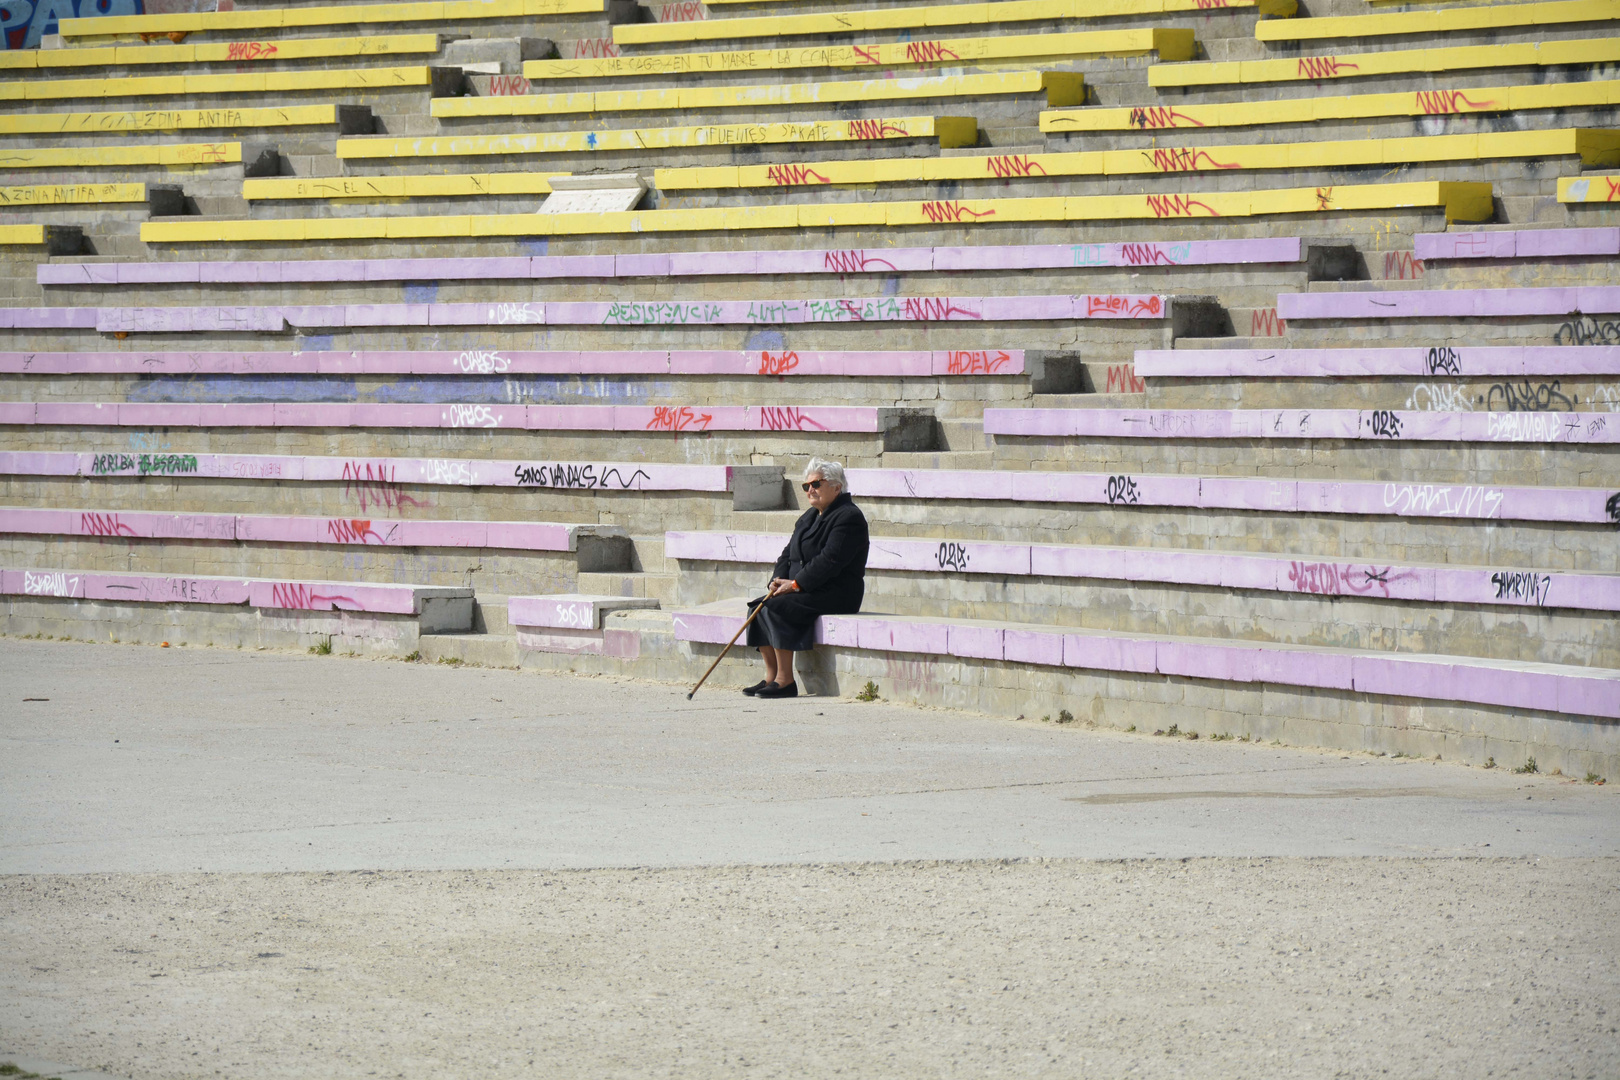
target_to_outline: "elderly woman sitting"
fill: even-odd
[[[745,694],[765,698],[796,697],[798,692],[793,671],[793,653],[814,647],[816,618],[826,614],[858,613],[864,594],[864,574],[869,545],[867,521],[850,498],[842,465],[813,458],[807,467],[803,487],[811,507],[797,522],[791,538],[776,562],[763,607],[748,630],[747,644],[760,650],[765,662],[766,679],[743,690]]]

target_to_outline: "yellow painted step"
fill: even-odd
[[[147,198],[146,185],[138,183],[108,183],[97,184],[43,185],[0,187],[0,205],[28,206],[93,203],[134,203],[145,202]]]
[[[0,114],[0,134],[20,134],[155,131],[232,128],[254,129],[271,127],[331,125],[337,123],[337,106],[331,104],[258,108],[187,110],[149,110],[124,112]]]
[[[543,116],[571,113],[753,107],[885,101],[946,97],[965,97],[1046,91],[1049,106],[1062,102],[1077,104],[1085,97],[1083,75],[1066,72],[1022,71],[1017,72],[741,86],[695,86],[639,91],[609,91],[491,97],[435,98],[430,105],[434,117]]]
[[[304,71],[276,71],[235,74],[204,74],[0,82],[0,100],[53,100],[79,98],[153,97],[375,88],[430,85],[431,78],[428,66],[410,66]]]
[[[1318,81],[1420,72],[1456,71],[1496,67],[1607,64],[1620,62],[1620,36],[1588,39],[1367,52],[1267,60],[1200,63],[1157,64],[1148,69],[1149,85],[1156,87],[1204,86],[1293,81]]]
[[[218,12],[113,16],[63,19],[59,24],[63,38],[102,37],[120,35],[273,29],[299,27],[477,19],[509,19],[568,14],[601,14],[604,10],[601,0],[434,0],[430,2],[408,2],[256,9]]]
[[[1559,178],[1556,197],[1560,203],[1620,203],[1620,175],[1599,174],[1590,176]]]
[[[743,207],[580,214],[525,214],[214,221],[157,220],[141,225],[141,240],[150,243],[304,242],[313,240],[499,236],[552,236],[939,224],[970,226],[1008,223],[1121,220],[1195,220],[1280,214],[1423,208],[1442,209],[1448,221],[1474,222],[1486,220],[1494,213],[1490,183],[1414,182],[1226,192],[1192,192],[1175,194],[817,204],[779,204]]]
[[[655,186],[662,191],[716,188],[778,187],[1075,176],[1158,175],[1180,173],[1292,168],[1330,168],[1346,166],[1579,155],[1587,168],[1620,163],[1620,130],[1560,129],[1554,130],[1383,139],[1258,144],[1041,154],[879,159],[654,170]]]
[[[13,148],[0,155],[0,169],[99,167],[149,165],[170,166],[226,164],[241,162],[241,145],[235,142],[196,144],[147,144],[128,146],[70,147],[52,148]]]
[[[550,194],[550,177],[571,175],[567,173],[549,172],[544,174],[512,173],[445,175],[412,175],[377,177],[302,178],[298,177],[251,178],[243,180],[242,197],[248,200],[348,199],[407,199],[411,198]]]
[[[530,79],[620,78],[642,75],[697,74],[813,68],[843,69],[867,66],[897,67],[926,63],[957,64],[1100,56],[1126,56],[1157,52],[1161,61],[1187,60],[1197,52],[1194,31],[1182,29],[1134,29],[1122,30],[968,38],[861,45],[830,45],[807,47],[529,61],[524,64],[524,75]]]
[[[45,239],[44,234],[45,226],[41,224],[16,224],[12,225],[0,225],[0,244],[9,245],[42,245]]]
[[[1371,37],[1427,33],[1438,34],[1517,27],[1610,21],[1620,18],[1620,0],[1552,0],[1540,3],[1483,5],[1361,15],[1264,21],[1256,24],[1256,39],[1269,42]]]
[[[925,116],[883,119],[695,126],[691,127],[562,132],[527,135],[477,135],[431,138],[357,138],[336,140],[336,155],[345,159],[379,159],[640,150],[652,150],[705,146],[732,146],[789,143],[814,143],[937,137],[942,148],[973,146],[977,140],[977,126],[974,118]]]
[[[186,44],[162,43],[71,48],[11,50],[0,53],[0,70],[225,62],[246,63],[318,58],[419,53],[432,54],[439,50],[438,34],[371,35],[334,38],[282,38],[272,41],[249,40],[229,42]]]
[[[1146,131],[1301,123],[1330,119],[1357,119],[1396,116],[1447,115],[1574,107],[1595,107],[1620,103],[1620,80],[1603,81],[1301,98],[1208,105],[1173,105],[1126,108],[1089,108],[1041,112],[1040,125],[1042,132]]]

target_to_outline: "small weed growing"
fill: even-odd
[[[1158,736],[1163,736],[1167,733],[1162,729],[1158,729],[1153,732],[1153,735]]]
[[[1174,737],[1179,735],[1180,733],[1178,724],[1173,724],[1165,733],[1167,736]]]
[[[1251,737],[1247,734],[1241,735],[1238,741],[1246,743],[1251,741]]]
[[[309,647],[308,652],[315,655],[331,655],[333,651],[333,644],[331,635],[319,640],[316,644]]]
[[[45,1078],[39,1073],[23,1070],[13,1062],[0,1063],[0,1077],[14,1078],[12,1080],[59,1080],[59,1078]]]
[[[874,701],[879,699],[879,688],[872,680],[868,680],[860,691],[855,696],[855,700],[866,702]]]
[[[449,656],[439,658],[438,663],[442,665],[457,667],[461,666],[464,661],[458,657],[450,657]]]
[[[402,658],[404,662],[413,663],[421,661],[421,654],[420,650],[415,650]]]
[[[1133,733],[1137,731],[1136,725],[1132,724],[1126,730]]]
[[[1231,741],[1234,737],[1229,733],[1223,733],[1221,734],[1213,734],[1208,738],[1212,741]]]
[[[1512,770],[1517,774],[1535,774],[1539,772],[1536,760],[1533,756],[1528,758],[1524,766]]]
[[[1065,708],[1059,711],[1057,718],[1057,723],[1062,724],[1068,724],[1073,723],[1075,718],[1071,712]]]
[[[1184,736],[1188,741],[1197,741],[1200,737],[1199,732],[1191,731],[1185,733]]]
[[[1041,722],[1046,723],[1050,723],[1052,719],[1049,713],[1041,717]]]
[[[1497,766],[1493,756],[1488,758],[1483,767],[1484,769],[1493,769]]]
[[[1588,772],[1585,777],[1585,782],[1594,785],[1603,785],[1606,783],[1605,779],[1593,772]]]

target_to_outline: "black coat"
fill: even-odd
[[[864,597],[864,573],[869,551],[868,527],[864,515],[846,492],[842,492],[822,513],[811,507],[797,522],[790,540],[775,564],[772,577],[794,579],[801,589],[796,598],[804,601],[819,614],[842,614],[858,612]]]

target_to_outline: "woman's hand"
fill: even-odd
[[[794,579],[773,578],[768,586],[767,593],[768,597],[787,592],[798,591],[798,584]]]

